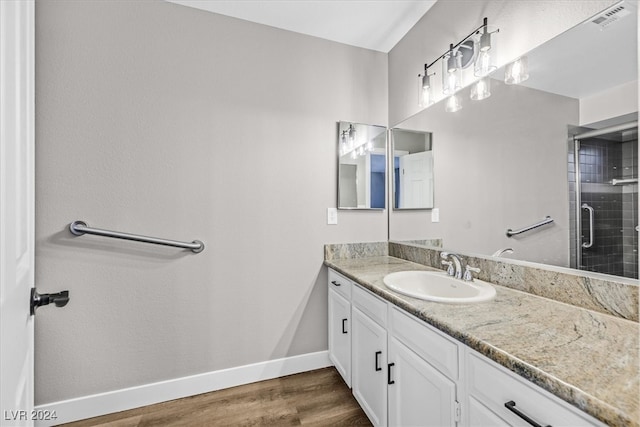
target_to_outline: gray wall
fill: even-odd
[[[516,85],[510,86],[492,79],[491,97],[481,101],[470,101],[467,90],[462,90],[463,109],[455,113],[446,113],[443,105],[435,105],[401,124],[402,128],[430,131],[433,139],[435,206],[440,209],[440,223],[431,223],[429,211],[394,211],[390,223],[390,239],[407,240],[429,238],[443,238],[443,247],[452,250],[490,255],[500,248],[509,247],[516,249],[513,258],[569,267],[569,205],[567,175],[567,125],[577,123],[579,119],[578,100]],[[541,220],[548,215],[555,220],[554,224],[536,232],[510,238],[504,234],[508,228],[517,229]]]
[[[70,289],[72,300],[64,310],[42,309],[36,320],[36,405],[49,402],[326,349],[326,277],[322,266],[324,242],[385,241],[387,230],[386,212],[340,212],[338,226],[326,226],[326,207],[336,206],[336,122],[340,120],[386,125],[387,113],[387,55],[360,49],[163,2],[81,1],[36,1],[36,281],[41,292]],[[88,236],[72,237],[65,227],[77,218],[93,226],[181,240],[202,239],[207,246],[198,256],[186,251]]]

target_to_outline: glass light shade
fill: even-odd
[[[367,152],[372,152],[374,147],[373,146],[373,142],[370,140],[366,143],[365,148]]]
[[[496,50],[495,41],[492,36],[494,35],[489,32],[489,28],[485,27],[484,31],[477,40],[476,45],[477,54],[474,66],[474,75],[478,77],[482,77],[486,76],[497,69],[496,60],[497,55]]]
[[[528,65],[528,60],[526,56],[522,56],[524,57],[519,58],[505,67],[505,79],[504,77],[505,84],[517,84],[521,83],[525,81],[529,78]]]
[[[482,78],[472,85],[470,93],[470,98],[473,100],[482,100],[487,98],[491,95],[490,88],[490,79],[491,78],[487,77]]]
[[[454,112],[458,111],[463,108],[462,107],[460,96],[456,95],[451,95],[446,101],[445,107],[445,111],[448,112]]]
[[[419,107],[426,107],[432,104],[433,100],[431,82],[431,76],[427,75],[419,75],[419,82],[418,89],[419,97],[418,101]]]
[[[443,86],[443,92],[446,96],[454,93],[461,88],[462,74],[462,68],[460,62],[462,57],[458,53],[451,52],[442,59],[443,69]]]

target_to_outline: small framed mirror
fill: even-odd
[[[391,129],[393,160],[393,209],[431,209],[434,205],[434,182],[432,136],[430,132],[408,130],[397,128]]]
[[[338,125],[337,145],[338,149],[338,209],[386,209],[386,170],[387,160],[386,156],[387,138],[386,127],[340,121]]]

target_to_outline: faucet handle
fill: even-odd
[[[442,265],[446,265],[447,267],[446,271],[449,276],[454,276],[455,274],[455,270],[452,261],[448,261],[443,259],[441,262]]]
[[[478,273],[482,270],[480,268],[472,267],[466,264],[463,279],[465,281],[473,281],[473,277],[472,272]]]

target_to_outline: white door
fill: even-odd
[[[454,382],[446,377],[415,353],[399,341],[393,337],[389,341],[388,358],[392,367],[389,373],[390,377],[388,393],[389,411],[389,426],[424,426],[435,427],[456,426],[456,386]]]
[[[431,150],[422,152],[406,155],[399,158],[400,175],[400,208],[424,208],[433,206],[433,158]]]
[[[0,364],[0,426],[32,425],[34,398],[33,389],[33,318],[30,314],[30,291],[34,283],[34,52],[34,0],[8,1],[0,0]]]
[[[375,322],[356,307],[352,307],[352,388],[354,396],[375,427],[387,426],[387,341],[386,330]]]

